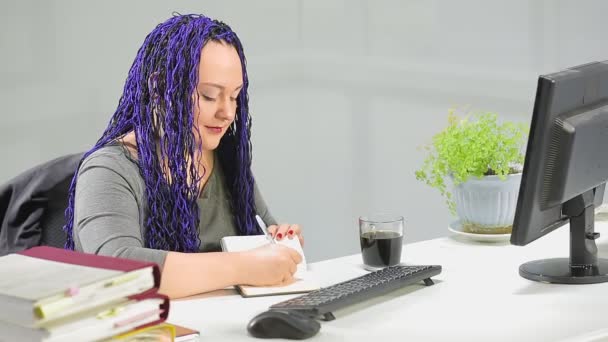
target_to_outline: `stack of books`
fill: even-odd
[[[161,326],[168,316],[169,310],[169,298],[157,292],[160,282],[160,270],[156,264],[126,259],[87,254],[50,247],[36,247],[25,251],[0,257],[0,341],[41,341],[48,342],[71,341],[97,341],[155,326]]]

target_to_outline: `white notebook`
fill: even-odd
[[[286,238],[276,242],[294,249],[302,256],[302,262],[298,264],[296,273],[294,274],[295,282],[291,284],[283,286],[261,286],[257,287],[251,286],[237,286],[237,290],[245,297],[288,294],[308,292],[320,289],[318,280],[308,271],[305,256],[303,250],[297,238],[290,239]],[[262,235],[254,235],[252,236],[228,236],[221,239],[221,246],[224,251],[235,252],[248,250],[256,248],[268,243],[266,237]]]

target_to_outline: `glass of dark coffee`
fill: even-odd
[[[403,243],[404,217],[385,214],[376,214],[359,218],[360,242],[364,266],[368,269],[373,270],[396,265],[400,263]]]

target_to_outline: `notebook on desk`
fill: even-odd
[[[238,285],[237,289],[243,297],[291,294],[308,292],[320,289],[318,280],[307,270],[306,259],[298,238],[289,239],[287,238],[276,242],[294,249],[302,256],[302,262],[298,264],[296,273],[294,274],[295,282],[289,285],[279,286],[252,286]],[[228,236],[221,239],[221,246],[223,251],[235,252],[248,250],[256,248],[268,243],[266,237],[262,235],[254,235],[252,236]]]

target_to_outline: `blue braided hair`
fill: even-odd
[[[192,95],[198,83],[198,67],[203,46],[210,41],[219,41],[232,45],[238,53],[242,66],[243,86],[237,97],[236,119],[222,139],[217,149],[217,156],[223,170],[229,191],[234,222],[241,235],[250,235],[260,233],[255,223],[254,182],[251,170],[251,121],[248,108],[248,80],[246,70],[246,61],[240,40],[227,24],[201,15],[175,15],[157,26],[145,39],[131,67],[117,108],[102,136],[91,150],[85,153],[81,162],[94,152],[131,132],[135,132],[139,168],[145,184],[145,192],[149,213],[145,223],[146,227],[145,246],[156,249],[184,252],[197,252],[200,245],[198,229],[200,219],[197,201],[200,191],[200,183],[205,171],[200,172],[193,161],[200,149],[200,139],[196,139],[197,130],[193,130],[194,120]],[[73,229],[74,225],[74,201],[77,173],[71,181],[68,206],[65,212],[66,222],[64,230],[67,234],[66,249],[74,249]]]

